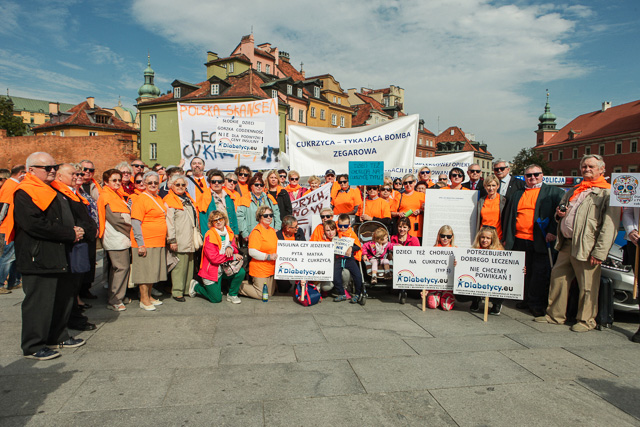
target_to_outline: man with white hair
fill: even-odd
[[[83,238],[85,230],[74,225],[74,219],[70,208],[63,195],[55,191],[51,186],[54,180],[58,166],[52,156],[43,152],[37,152],[30,155],[26,162],[27,174],[17,189],[14,196],[14,221],[16,262],[18,270],[23,276],[23,288],[25,295],[22,305],[22,349],[25,357],[37,360],[49,360],[61,355],[50,346],[62,348],[74,348],[85,344],[84,340],[72,338],[66,329],[73,302],[73,288],[68,283],[70,268],[66,258],[73,244]]]
[[[495,176],[497,177],[500,183],[498,191],[502,197],[506,197],[508,202],[512,197],[517,190],[525,189],[525,182],[510,175],[510,164],[506,160],[500,159],[496,159],[493,163],[493,168]]]

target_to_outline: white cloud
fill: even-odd
[[[17,4],[6,1],[2,1],[0,4],[0,34],[6,34],[8,35],[14,33],[18,30],[18,16],[20,12],[20,8]]]
[[[56,61],[56,62],[61,65],[65,67],[70,68],[76,70],[84,70],[83,68],[75,64],[74,64],[59,60]]]
[[[590,16],[592,10],[583,6],[494,5],[487,0],[431,1],[411,0],[375,0],[364,2],[329,0],[309,4],[291,0],[280,0],[277,8],[270,2],[254,1],[235,8],[222,1],[200,2],[196,0],[133,0],[132,14],[145,28],[177,44],[199,49],[203,58],[208,49],[225,56],[239,43],[241,36],[250,33],[252,23],[256,44],[269,42],[290,54],[293,65],[304,61],[307,76],[330,73],[346,88],[366,86],[383,87],[394,84],[405,88],[407,112],[420,114],[435,133],[439,115],[441,130],[457,125],[488,143],[491,151],[502,156],[513,156],[521,147],[533,145],[537,116],[531,116],[531,100],[521,91],[525,84],[578,77],[588,71],[567,59],[572,47],[569,41],[575,30],[575,20]],[[542,109],[541,99],[535,99],[535,105]]]
[[[123,57],[113,51],[110,47],[102,45],[97,44],[95,45],[85,45],[84,48],[91,56],[96,64],[112,64],[118,66],[122,65],[125,62]]]

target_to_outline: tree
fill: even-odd
[[[14,105],[10,98],[4,98],[0,98],[0,129],[6,129],[8,136],[20,136],[25,135],[28,131],[27,125],[23,123],[22,118],[13,115],[13,109]]]
[[[538,164],[542,169],[544,175],[553,175],[553,170],[549,166],[546,160],[544,159],[542,154],[533,148],[524,148],[512,159],[511,175],[520,175],[524,174],[524,169],[531,164]]]

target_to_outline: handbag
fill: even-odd
[[[73,245],[70,255],[70,269],[71,273],[83,274],[89,272],[91,268],[89,256],[89,248],[88,243],[84,242],[80,242]]]
[[[194,225],[193,232],[193,240],[194,248],[196,251],[202,248],[203,244],[204,244],[202,236],[198,227]]]
[[[305,280],[301,280],[296,282],[295,289],[294,301],[295,301],[304,306],[311,306],[316,304],[322,301],[322,297],[319,291],[316,286],[310,283]]]
[[[228,276],[232,276],[237,273],[239,272],[242,267],[243,264],[243,260],[230,260],[232,261],[228,261],[221,264],[224,274]]]

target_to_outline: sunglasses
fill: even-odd
[[[174,184],[174,187],[186,187],[186,184]]]
[[[390,191],[393,189],[386,187],[384,187],[380,190],[383,191]]]
[[[73,173],[73,176],[76,177],[83,177],[84,175],[85,174],[81,172],[80,172]]]
[[[90,168],[84,167],[83,170],[85,172],[94,172],[95,170],[95,168]]]
[[[443,239],[450,239],[454,236],[452,235],[440,234],[440,238]]]
[[[497,171],[503,171],[509,167],[506,166],[504,167],[494,167],[494,169],[492,170]]]
[[[403,182],[402,185],[410,185],[414,184],[415,181],[405,181],[407,182]]]
[[[258,183],[254,183],[253,186],[256,187],[264,187],[264,184]]]
[[[288,179],[291,181],[299,181],[299,178],[296,178],[292,177]]]
[[[279,175],[280,178],[282,178],[286,179],[287,175]]]
[[[526,173],[524,174],[526,178],[536,177],[536,178],[543,174],[541,173],[543,172],[538,172],[534,173]]]
[[[321,218],[324,219],[329,219],[333,217],[333,215],[321,215]]]
[[[340,183],[338,184],[344,184],[348,183],[348,181],[342,180],[338,182]]]
[[[439,181],[447,181],[447,178],[439,178]]]
[[[142,164],[133,164],[130,166],[138,168],[142,168],[145,166]]]
[[[428,171],[421,171],[420,174],[429,174],[432,172]]]
[[[350,226],[350,224],[337,224],[338,228],[343,229],[348,229]]]
[[[274,214],[272,213],[270,214],[263,214],[261,215],[263,219],[264,218],[273,218],[274,216]]]
[[[454,177],[464,177],[464,175],[462,174],[457,173],[453,173],[449,176]]]
[[[472,173],[479,173],[482,171],[480,170],[470,170],[467,172]]]
[[[214,179],[213,179],[209,181],[211,182],[209,183],[214,184],[221,184],[225,181],[221,179],[216,180]]]
[[[115,179],[110,179],[109,182],[113,182],[115,183],[123,181],[120,179],[113,178]]]
[[[46,172],[57,171],[58,171],[59,167],[59,165],[32,165],[32,167],[44,169]]]
[[[135,180],[135,184],[142,184],[143,181],[141,180]]]
[[[237,180],[227,179],[225,180],[230,183],[237,184]]]
[[[151,186],[156,186],[160,183],[157,181],[149,181],[151,182],[147,182],[146,185]]]
[[[217,222],[224,221],[224,218],[220,217],[218,218],[212,219],[212,222],[216,223]]]
[[[248,177],[250,175],[247,173],[239,173],[236,175],[244,177]]]

